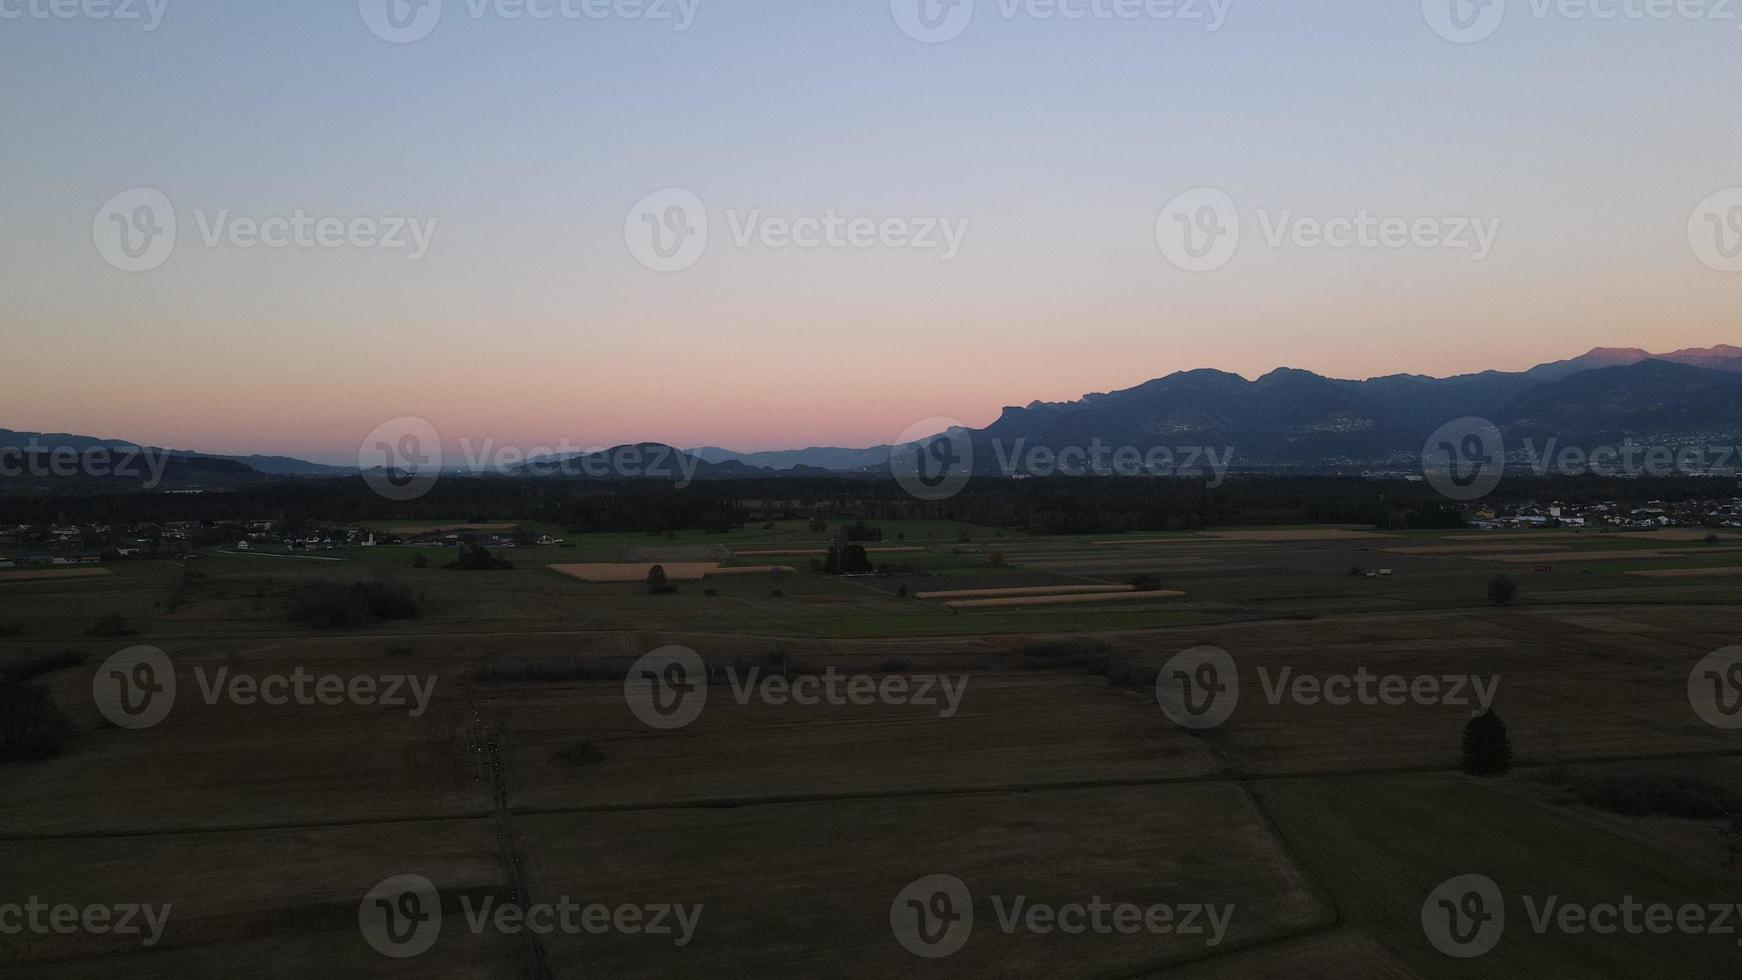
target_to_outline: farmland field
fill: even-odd
[[[0,769],[0,891],[120,901],[143,891],[174,907],[159,948],[125,961],[129,975],[174,977],[273,961],[279,974],[396,975],[358,933],[358,903],[377,882],[421,875],[442,891],[441,937],[416,965],[435,977],[812,975],[847,961],[854,976],[1476,976],[1733,975],[1734,945],[1534,934],[1518,901],[1556,891],[1591,902],[1630,890],[1653,901],[1742,895],[1720,820],[1622,814],[1583,803],[1581,786],[1672,773],[1742,791],[1742,745],[1689,708],[1689,670],[1742,633],[1734,580],[1636,575],[1732,559],[1723,547],[1578,534],[1498,540],[1437,532],[1359,533],[1346,529],[1074,539],[911,522],[867,577],[827,577],[792,559],[814,536],[795,522],[723,536],[570,535],[562,546],[503,549],[513,568],[462,572],[439,547],[339,548],[310,563],[251,553],[113,564],[111,577],[17,582],[0,597],[20,633],[0,639],[0,668],[63,651],[70,660],[39,677],[80,733],[59,758]],[[481,901],[700,906],[692,942],[629,932],[541,935],[472,926],[465,911]],[[1051,908],[1095,901],[1233,908],[1223,940],[1171,932],[1062,934],[1000,920],[1013,896]],[[1489,957],[1445,958],[1423,935],[1422,906],[1436,885],[1459,874],[1487,874],[1513,898],[1505,940]],[[973,935],[950,959],[917,959],[891,934],[891,906],[908,884],[932,874],[957,877],[972,895]],[[141,644],[163,650],[175,667],[176,708],[162,723],[135,732],[108,723],[91,695],[106,657]],[[1238,662],[1239,706],[1214,730],[1182,728],[1156,706],[1156,678],[1173,655],[1210,643]],[[217,676],[288,677],[299,671],[342,684],[402,675],[428,687],[421,704],[271,704],[208,696]],[[691,724],[665,731],[635,712],[636,658],[678,644],[708,664],[705,705]],[[1361,675],[1477,679],[1447,704],[1349,703],[1276,695],[1293,678]],[[317,628],[288,614],[313,589],[381,579],[419,597],[422,616]],[[104,976],[123,944],[58,938],[0,945],[0,976]],[[1480,697],[1506,719],[1518,768],[1486,781],[1459,773],[1459,735]],[[678,582],[675,594],[649,594],[643,565],[684,561],[757,572]],[[950,609],[960,594],[1081,597],[1083,605]],[[800,702],[793,694],[851,680],[906,700]],[[634,565],[642,576],[597,583],[550,573],[571,564]],[[1494,564],[1516,546],[1553,563],[1546,573]],[[1488,582],[1509,569],[1520,591],[1507,608],[1487,599]],[[124,619],[127,636],[93,635],[107,616]]]

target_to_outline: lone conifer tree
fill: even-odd
[[[1490,581],[1488,588],[1488,596],[1491,602],[1498,606],[1510,605],[1517,596],[1518,588],[1517,582],[1507,575],[1499,575]]]
[[[1464,729],[1462,739],[1463,771],[1475,775],[1499,775],[1510,770],[1512,762],[1512,746],[1504,723],[1491,709],[1471,720]]]

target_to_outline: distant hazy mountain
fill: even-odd
[[[625,444],[595,453],[540,459],[523,464],[511,471],[513,475],[599,480],[646,479],[668,483],[778,475],[808,475],[825,472],[820,469],[801,467],[782,474],[733,459],[710,461],[701,456],[659,443]]]
[[[1191,448],[1234,449],[1236,468],[1282,467],[1312,469],[1411,464],[1429,435],[1449,421],[1475,416],[1493,421],[1510,439],[1557,437],[1589,443],[1742,441],[1742,347],[1722,345],[1657,354],[1634,348],[1603,348],[1521,372],[1491,371],[1445,378],[1400,374],[1357,381],[1335,379],[1282,367],[1254,381],[1210,368],[1178,372],[1120,391],[1090,394],[1076,401],[1008,407],[992,425],[965,433],[976,449],[976,469],[998,472],[1016,447]],[[691,479],[888,472],[891,458],[909,458],[915,447],[819,448],[741,454],[714,446],[683,450],[646,442],[568,459],[527,463],[515,472],[521,475],[566,474],[583,479],[615,479],[626,475],[620,454],[640,452],[641,467]],[[253,476],[343,477],[358,471],[281,456],[225,456],[153,449],[155,453],[175,452],[180,470],[229,480]],[[0,450],[26,447],[125,450],[133,445],[113,439],[0,430]],[[239,470],[204,470],[192,461],[235,463]]]
[[[1076,401],[1007,407],[993,424],[968,434],[976,449],[976,469],[1001,469],[998,451],[1075,446],[1194,447],[1235,448],[1238,464],[1301,467],[1404,463],[1419,452],[1427,436],[1449,421],[1466,417],[1490,418],[1507,434],[1573,433],[1618,440],[1742,431],[1742,421],[1726,394],[1742,374],[1742,348],[1724,345],[1655,355],[1640,349],[1597,348],[1582,356],[1516,372],[1491,371],[1445,378],[1401,374],[1356,381],[1335,379],[1284,367],[1254,381],[1210,368],[1179,372],[1121,391],[1089,394]],[[738,453],[712,446],[692,451],[711,462],[735,461],[778,469],[804,465],[842,472],[878,471],[888,467],[892,446],[863,449],[820,447],[782,452]],[[1633,372],[1610,373],[1614,368],[1638,368]]]
[[[740,453],[716,447],[705,447],[689,450],[694,455],[710,463],[734,461],[748,465],[776,470],[805,467],[837,471],[861,470],[888,465],[891,446],[884,445],[865,449],[853,449],[826,447],[815,447],[799,450]]]
[[[69,490],[98,493],[140,490],[157,491],[212,490],[238,487],[271,479],[239,462],[216,457],[141,451],[138,447],[86,446],[80,453],[97,448],[111,449],[107,459],[80,458],[86,465],[66,459],[65,453],[28,444],[4,447],[4,470],[0,470],[0,491],[11,493],[62,492]]]
[[[356,468],[329,466],[290,457],[265,455],[230,456],[144,446],[145,451],[159,455],[168,454],[185,459],[221,460],[238,463],[249,470],[266,475],[299,476],[339,476],[357,472]],[[36,448],[51,450],[63,447],[81,453],[100,448],[115,452],[142,449],[139,444],[122,440],[58,433],[43,433],[0,429],[0,450]]]
[[[1091,395],[1072,403],[1035,403],[1023,408],[1007,408],[995,423],[973,434],[976,470],[1001,469],[991,455],[1018,444],[1056,449],[1067,446],[1219,447],[1237,450],[1237,466],[1327,466],[1405,461],[1419,453],[1427,437],[1442,425],[1470,415],[1491,420],[1507,437],[1550,436],[1607,444],[1626,440],[1692,444],[1742,439],[1742,350],[1716,347],[1710,351],[1676,352],[1681,363],[1633,356],[1633,352],[1595,351],[1581,358],[1520,373],[1493,372],[1443,379],[1399,375],[1360,381],[1334,380],[1303,371],[1282,368],[1254,381],[1213,370],[1185,371],[1118,392]]]
[[[1726,371],[1742,371],[1742,348],[1728,345],[1721,345],[1710,348],[1691,348],[1663,354],[1653,354],[1637,348],[1597,348],[1577,358],[1540,365],[1525,373],[1529,376],[1544,379],[1557,379],[1588,370],[1631,365],[1648,360],[1656,360]]]
[[[1742,429],[1742,375],[1730,370],[1722,371],[1659,360],[1649,360],[1630,365],[1580,372],[1527,391],[1506,405],[1494,420],[1507,433],[1557,435],[1564,441],[1592,437],[1608,439],[1616,435],[1671,434],[1697,435],[1703,433],[1734,438]]]

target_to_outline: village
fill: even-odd
[[[1593,504],[1570,504],[1558,501],[1546,502],[1527,501],[1511,506],[1480,505],[1466,513],[1467,525],[1476,529],[1585,528],[1621,531],[1636,530],[1645,531],[1675,528],[1742,528],[1742,496],[1725,501],[1698,501],[1668,502],[1657,500],[1634,504],[1610,500]]]
[[[564,539],[506,524],[488,529],[461,525],[395,533],[351,525],[305,524],[291,529],[284,522],[216,520],[145,523],[123,526],[104,524],[0,525],[0,568],[81,565],[138,558],[186,560],[199,558],[203,551],[274,554],[310,553],[382,546],[509,549],[522,546],[551,546],[564,544]]]
[[[301,555],[346,549],[391,546],[459,549],[473,546],[495,550],[564,545],[564,539],[510,522],[384,529],[346,523],[212,520],[113,525],[105,524],[0,525],[0,568],[81,565],[138,558],[196,559],[205,551]],[[1464,513],[1466,527],[1476,530],[1583,529],[1611,532],[1654,531],[1670,529],[1742,530],[1742,497],[1710,500],[1576,503],[1528,500],[1507,504],[1488,502],[1470,506]]]

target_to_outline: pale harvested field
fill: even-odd
[[[816,548],[812,549],[774,549],[740,550],[734,551],[735,555],[742,557],[814,556],[824,556],[828,554],[828,548]],[[925,552],[927,548],[916,546],[902,546],[898,547],[865,547],[867,554],[888,554]]]
[[[992,897],[1058,905],[1100,898],[1143,906],[1195,902],[1236,905],[1221,951],[1327,925],[1333,918],[1239,786],[1211,784],[801,803],[721,809],[684,809],[522,817],[518,821],[529,844],[525,864],[534,892],[604,901],[701,903],[704,910],[694,942],[682,950],[648,937],[551,938],[550,964],[555,974],[624,977],[852,976],[865,978],[1126,976],[1204,955],[1203,938],[1177,935],[1007,934],[1000,929]],[[891,935],[890,906],[907,884],[932,873],[958,876],[973,896],[974,927],[964,948],[946,960],[922,961],[903,950]]]
[[[1337,541],[1348,541],[1393,538],[1397,536],[1371,531],[1330,528],[1305,528],[1301,529],[1283,529],[1204,532],[1206,537],[1222,540],[1271,543]]]
[[[1167,538],[1139,538],[1096,540],[1089,543],[1098,546],[1143,545],[1204,544],[1206,538],[1195,536],[1190,536]]]
[[[1221,765],[1208,744],[1173,727],[1154,707],[1151,692],[1109,689],[1100,677],[1050,672],[976,672],[966,657],[962,666],[936,665],[961,694],[957,712],[949,718],[941,689],[931,692],[938,704],[806,705],[768,703],[757,695],[742,705],[725,679],[708,684],[706,705],[695,722],[679,731],[653,732],[628,711],[622,681],[499,685],[479,690],[480,701],[491,714],[505,719],[511,807],[528,810],[781,798],[794,796],[999,789],[1021,785],[1143,778],[1185,778],[1215,772]],[[605,759],[587,767],[555,760],[558,748],[579,740],[594,743]],[[890,749],[898,745],[924,746],[915,753]]]
[[[1555,552],[1513,553],[1477,556],[1479,560],[1523,564],[1563,562],[1583,562],[1680,559],[1701,555],[1736,553],[1742,549],[1730,547],[1714,547],[1696,551],[1647,549],[1570,551]]]
[[[1642,532],[1628,532],[1625,537],[1674,542],[1702,542],[1712,535],[1720,540],[1731,541],[1742,540],[1742,535],[1735,533],[1693,528],[1679,528]]]
[[[1608,536],[1611,532],[1595,531],[1582,531],[1559,529],[1545,529],[1541,530],[1517,532],[1484,532],[1464,533],[1447,535],[1443,540],[1454,541],[1530,541],[1548,538],[1562,539],[1589,538]]]
[[[1533,552],[1533,547],[1546,547],[1522,543],[1518,544],[1484,544],[1394,547],[1383,549],[1384,554],[1421,556],[1451,556],[1496,553],[1518,553]],[[1554,546],[1553,551],[1558,552],[1571,550],[1569,546]]]
[[[1074,570],[1095,569],[1111,571],[1127,571],[1160,568],[1206,565],[1211,563],[1211,559],[1199,557],[1171,556],[1159,556],[1148,558],[1122,556],[1111,558],[1104,556],[1070,560],[1022,560],[1015,562],[1022,568],[1042,570]]]
[[[1694,578],[1742,576],[1742,565],[1734,566],[1681,569],[1642,570],[1627,573],[1636,576],[1654,578]]]
[[[945,609],[964,610],[1066,605],[1182,598],[1186,596],[1186,592],[1171,590],[1154,590],[1143,592],[1125,592],[1109,594],[1069,595],[1053,595],[953,601],[944,603]]]
[[[36,581],[68,579],[113,577],[114,573],[109,569],[94,567],[82,567],[80,568],[61,568],[18,570],[0,570],[0,583],[22,581]]]
[[[1081,594],[1109,594],[1135,591],[1136,587],[1129,585],[1109,585],[1105,586],[1048,586],[1021,588],[983,589],[972,589],[915,593],[917,599],[967,599]]]

